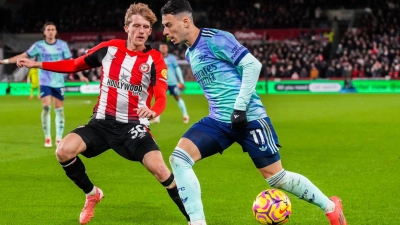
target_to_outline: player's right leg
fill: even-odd
[[[56,130],[56,144],[57,146],[60,142],[62,138],[64,130],[65,122],[64,107],[63,109],[64,101],[64,93],[63,88],[52,88],[52,99],[54,103],[55,120]]]
[[[51,88],[46,86],[40,86],[40,93],[42,105],[42,109],[41,116],[42,127],[45,137],[45,142],[44,146],[47,147],[52,147],[51,136],[51,118],[50,114],[51,104]]]
[[[80,127],[74,130],[64,138],[61,141],[57,147],[56,154],[58,160],[67,175],[75,184],[78,187],[86,194],[86,200],[80,215],[80,223],[85,224],[89,222],[94,215],[94,209],[104,196],[102,191],[91,182],[86,172],[85,166],[77,154],[81,154],[88,158],[93,157],[98,155],[105,151],[109,148],[108,143],[104,140],[107,140],[97,128],[93,125],[92,120],[88,125]]]
[[[226,148],[231,145],[233,141],[228,139],[219,128],[219,123],[211,118],[206,117],[192,126],[183,136],[179,141],[177,146],[170,157],[170,163],[173,170],[178,187],[180,196],[187,212],[190,218],[190,225],[204,225],[206,224],[202,201],[201,198],[201,190],[199,181],[192,167],[193,167],[194,163],[202,159],[222,151]]]

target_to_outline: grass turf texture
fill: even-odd
[[[262,98],[283,146],[281,152],[284,168],[305,175],[329,196],[338,194],[343,200],[346,217],[350,225],[389,224],[400,224],[398,209],[400,204],[398,171],[400,170],[399,149],[400,104],[399,95],[266,95]],[[44,141],[40,121],[41,103],[37,100],[29,100],[25,97],[0,96],[0,224],[78,224],[79,213],[84,203],[84,194],[65,176],[54,155],[55,148],[42,148]],[[92,181],[104,190],[106,198],[96,207],[96,215],[90,224],[127,224],[148,225],[161,224],[165,225],[186,224],[184,218],[169,198],[166,191],[147,171],[140,163],[132,163],[120,157],[111,150],[93,159],[82,158]],[[256,194],[269,187],[238,144],[234,144],[222,155],[216,155],[198,163],[193,166],[201,183],[205,211],[209,225],[227,225],[258,224],[252,216],[251,207]],[[189,128],[190,124],[183,124],[178,107],[172,97],[168,97],[168,106],[161,118],[161,124],[151,125],[152,132],[161,148],[166,161],[182,134]],[[66,133],[78,126],[86,123],[97,97],[67,97],[65,104],[66,124]],[[327,220],[320,209],[289,194],[293,208],[293,213],[288,225],[302,224],[327,225]],[[208,114],[208,106],[204,96],[183,96],[193,123]],[[52,132],[54,137],[54,112],[52,107]]]

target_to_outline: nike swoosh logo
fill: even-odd
[[[235,119],[239,117],[239,115],[234,115],[234,117]]]
[[[287,210],[288,206],[286,206],[286,208],[282,210],[281,208],[279,211],[280,215],[281,214],[285,212]]]

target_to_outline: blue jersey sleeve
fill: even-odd
[[[247,48],[237,41],[237,40],[231,33],[222,31],[219,31],[210,41],[211,46],[210,47],[211,50],[217,58],[227,61],[228,61],[237,66],[242,58],[249,52]]]
[[[69,47],[65,41],[63,44],[63,55],[64,59],[68,59],[72,58],[72,55],[70,50]]]
[[[37,47],[37,43],[34,43],[26,52],[26,53],[29,57],[30,58],[34,57],[38,55],[39,55],[39,48]]]

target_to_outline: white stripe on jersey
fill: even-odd
[[[112,62],[112,60],[105,60],[105,59],[114,57],[118,49],[115,47],[108,47],[107,52],[107,53],[102,60],[103,79],[101,80],[103,81],[101,91],[100,89],[100,94],[99,103],[96,115],[96,119],[105,119],[105,113],[107,105],[107,101],[109,89],[107,82],[109,78],[109,73]]]
[[[150,87],[151,79],[151,68],[150,68],[149,72],[145,74],[143,74],[142,78],[142,82],[143,90],[148,90],[149,85]],[[147,107],[146,102],[149,96],[148,92],[147,91],[143,91],[139,97],[138,102],[138,108]],[[150,54],[146,63],[151,67],[151,65],[152,65],[154,61],[151,56]],[[145,124],[148,125],[149,123],[148,119],[144,118],[141,118],[140,121],[141,124]],[[155,81],[158,82],[160,81]]]
[[[117,95],[116,110],[116,114],[115,116],[117,121],[125,123],[128,123],[129,107],[129,88],[128,90],[124,90],[120,88],[117,88]],[[130,57],[127,53],[122,63],[122,65],[119,76],[119,82],[124,82],[129,84],[132,76],[132,70],[137,58],[137,56]]]

